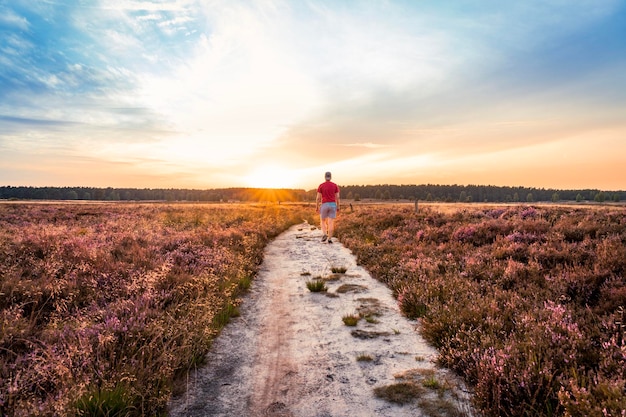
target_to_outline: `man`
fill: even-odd
[[[339,209],[339,188],[335,183],[331,181],[331,172],[325,172],[325,182],[319,185],[317,190],[316,207],[316,211],[320,213],[321,227],[323,234],[322,242],[328,241],[328,243],[332,243],[332,240],[334,228],[334,220]]]

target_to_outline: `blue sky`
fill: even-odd
[[[246,186],[315,188],[329,169],[339,184],[481,184],[567,188],[626,189],[626,2],[613,0],[448,1],[209,1],[178,0],[168,1],[40,1],[0,1],[0,185],[22,185],[204,188]]]

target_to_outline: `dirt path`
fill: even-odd
[[[436,368],[433,362],[437,352],[426,344],[415,330],[416,323],[401,316],[389,290],[356,264],[354,256],[336,240],[332,244],[320,243],[321,231],[305,223],[291,228],[268,245],[261,269],[241,307],[241,316],[234,319],[219,336],[207,358],[207,366],[190,375],[187,393],[171,402],[170,412],[172,416],[288,416],[299,417],[472,415],[465,400],[467,396],[453,376]],[[411,380],[421,387],[420,401],[399,405],[374,396],[374,388]],[[326,278],[327,293],[311,293],[305,283],[319,276]],[[359,313],[369,319],[361,319],[356,327],[347,327],[341,319],[346,315]],[[451,389],[426,389],[423,380],[429,379]],[[332,274],[334,266],[348,269],[342,274]],[[396,378],[403,373],[405,378]]]

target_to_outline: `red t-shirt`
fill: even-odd
[[[326,181],[318,186],[317,192],[322,194],[322,203],[332,202],[336,202],[335,195],[339,192],[339,188],[336,184],[331,181]]]

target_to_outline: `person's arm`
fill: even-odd
[[[316,198],[316,212],[319,212],[321,200],[322,200],[322,195],[318,190]]]
[[[340,208],[340,193],[338,192],[335,193],[335,198],[337,209],[338,212]]]

